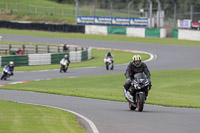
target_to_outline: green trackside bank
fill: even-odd
[[[91,76],[72,78],[55,79],[50,81],[48,80],[34,81],[22,84],[10,85],[0,87],[0,89],[9,89],[31,91],[38,92],[55,94],[82,97],[100,99],[118,101],[125,101],[123,94],[122,86],[126,80],[123,74],[115,74],[111,75]],[[190,70],[181,70],[159,71],[155,71],[151,72],[152,76],[152,84],[153,86],[149,94],[148,100],[146,102],[147,104],[151,104],[167,106],[184,107],[200,108],[200,89],[199,91],[200,86],[200,82],[199,77],[200,77],[200,73],[199,69],[194,69]],[[79,84],[76,84],[78,80]]]
[[[34,105],[30,105],[13,102],[11,102],[0,100],[0,132],[3,133],[37,133],[46,133],[50,131],[51,132],[61,133],[65,132],[72,133],[87,133],[87,131],[81,127],[79,122],[78,121],[76,116],[72,114],[62,110],[39,106]]]

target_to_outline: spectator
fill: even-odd
[[[23,52],[20,47],[17,52],[19,56],[20,55],[23,55]]]
[[[65,52],[69,50],[66,43],[65,45],[64,43],[63,48],[63,52]]]

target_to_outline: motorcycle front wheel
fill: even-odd
[[[138,97],[137,98],[137,110],[140,112],[144,111],[143,110],[144,105],[145,101],[145,94],[143,93],[139,93]]]
[[[1,80],[4,80],[2,79],[6,80],[6,74],[5,73],[1,76]]]
[[[106,61],[106,70],[109,70],[109,65]]]

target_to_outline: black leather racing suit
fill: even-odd
[[[130,88],[131,84],[131,82],[133,79],[135,74],[138,73],[145,73],[149,81],[150,81],[150,79],[151,75],[149,70],[146,64],[142,62],[141,61],[141,65],[137,67],[132,63],[134,62],[130,62],[126,70],[125,75],[127,79],[126,83],[124,85],[124,89],[125,87],[126,91]]]

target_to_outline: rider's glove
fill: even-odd
[[[150,78],[148,78],[149,86],[149,91],[152,87],[152,86]]]
[[[132,80],[128,78],[127,81],[128,82],[130,83],[131,81]]]

